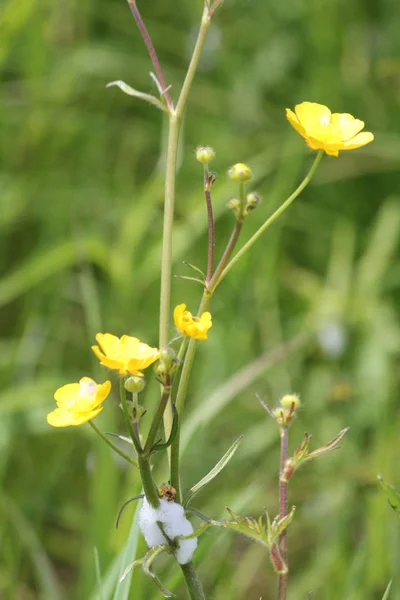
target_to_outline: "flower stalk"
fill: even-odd
[[[288,483],[283,476],[288,455],[288,425],[280,426],[280,460],[279,483],[279,513],[280,519],[287,517],[288,513]],[[278,600],[286,600],[287,596],[287,585],[288,581],[287,568],[287,531],[285,528],[279,538],[279,553],[286,568],[286,573],[282,573],[278,575]]]

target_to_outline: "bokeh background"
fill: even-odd
[[[195,507],[213,518],[226,518],[225,505],[244,515],[259,515],[265,505],[273,515],[277,510],[278,434],[254,396],[257,391],[272,407],[285,392],[299,392],[303,406],[290,432],[293,450],[307,430],[318,447],[347,425],[351,428],[340,449],[303,467],[290,485],[290,502],[298,507],[289,535],[291,573],[290,600],[304,600],[311,589],[320,600],[380,600],[390,578],[395,577],[390,598],[399,598],[400,524],[376,484],[377,472],[400,487],[399,450],[400,259],[398,255],[400,226],[400,4],[394,0],[267,0],[227,0],[212,26],[187,109],[180,145],[174,244],[174,274],[187,274],[183,259],[204,268],[206,259],[206,223],[201,170],[192,153],[198,144],[209,144],[218,151],[213,167],[220,175],[213,189],[218,253],[222,251],[234,221],[225,203],[236,191],[225,172],[236,161],[246,161],[254,171],[253,186],[264,200],[243,228],[244,241],[297,185],[311,164],[313,154],[285,120],[284,108],[309,99],[362,118],[377,139],[365,148],[323,160],[312,183],[292,207],[239,264],[218,290],[212,305],[214,324],[208,342],[200,343],[188,401],[184,431],[183,484],[186,490],[206,473],[242,432],[245,440],[225,471],[196,499]],[[97,331],[134,334],[152,344],[157,343],[165,126],[159,111],[104,85],[118,78],[147,93],[157,92],[149,74],[152,67],[126,2],[122,0],[4,0],[1,10],[1,63],[0,354],[0,598],[16,600],[156,600],[161,594],[140,570],[117,586],[120,572],[145,549],[132,522],[135,506],[127,508],[117,531],[114,523],[121,503],[140,491],[138,476],[108,452],[88,426],[55,431],[45,423],[57,387],[86,375],[106,377],[89,350]],[[201,540],[195,561],[212,600],[275,599],[275,578],[265,550],[230,532],[210,530]],[[140,5],[175,98],[185,73],[201,13],[201,0],[154,0]],[[157,573],[179,598],[187,597],[178,568],[168,559],[157,562]],[[202,290],[193,283],[175,279],[172,300],[196,308]],[[116,431],[122,425],[115,395],[96,422],[105,431]],[[158,389],[150,372],[145,403],[153,409]],[[158,482],[166,481],[165,463],[157,466]]]

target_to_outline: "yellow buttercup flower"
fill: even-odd
[[[124,335],[120,338],[108,333],[97,333],[96,338],[99,345],[92,346],[93,351],[102,364],[112,369],[117,369],[121,375],[125,375],[129,374],[138,376],[142,375],[142,369],[146,368],[158,359],[159,355],[159,349],[148,346],[137,338]]]
[[[314,150],[323,150],[329,155],[334,156],[338,156],[339,151],[358,148],[367,144],[374,140],[374,135],[370,132],[361,132],[365,125],[363,121],[354,118],[351,114],[345,113],[331,113],[328,107],[317,103],[309,102],[304,102],[295,106],[295,112],[286,108],[286,114],[287,118],[291,124],[305,139],[309,147]]]
[[[102,404],[110,392],[111,386],[110,380],[102,384],[98,384],[89,377],[83,377],[79,383],[75,383],[64,385],[55,392],[54,397],[57,403],[57,408],[47,415],[47,422],[54,427],[59,427],[74,426],[82,424],[96,417],[102,410]]]
[[[212,320],[210,312],[205,312],[199,317],[193,317],[191,313],[187,310],[185,304],[180,304],[175,307],[174,312],[174,321],[177,328],[182,335],[189,336],[196,339],[202,340],[207,339],[207,333],[212,325]]]

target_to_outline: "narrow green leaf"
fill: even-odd
[[[398,491],[391,485],[385,482],[379,474],[377,477],[379,482],[385,493],[388,501],[390,505],[397,514],[400,514],[400,495]]]
[[[388,600],[389,596],[390,588],[391,590],[392,581],[393,580],[391,580],[388,585],[385,592],[383,597],[382,600]]]
[[[338,444],[347,432],[349,430],[349,426],[339,432],[333,439],[323,446],[313,451],[308,454],[307,459],[313,458],[319,456],[336,448]]]
[[[169,438],[165,443],[159,443],[154,445],[151,452],[156,452],[164,450],[168,448],[174,441],[176,437],[178,430],[178,412],[176,408],[175,404],[172,404],[173,417],[173,421]]]
[[[243,438],[242,434],[231,446],[225,454],[215,466],[210,470],[208,474],[190,489],[190,492],[185,502],[184,501],[184,506],[188,505],[196,494],[202,489],[220,473],[230,460],[233,456],[237,449]]]
[[[127,568],[126,565],[131,563],[135,558],[137,550],[139,531],[137,523],[137,517],[140,507],[138,506],[135,513],[127,542],[124,549],[121,554],[120,573],[118,574],[117,583],[114,591],[113,600],[128,600],[131,584],[132,568],[121,582],[121,576],[125,573]]]
[[[165,598],[175,597],[175,595],[164,586],[151,568],[151,565],[158,555],[169,550],[168,546],[159,545],[152,548],[148,551],[143,560],[142,567],[144,572],[151,577],[152,577],[158,587]]]
[[[115,86],[119,87],[125,94],[136,97],[145,101],[155,106],[162,111],[166,111],[166,107],[162,103],[162,102],[152,95],[141,92],[131,87],[124,82],[120,80],[114,81],[107,84],[106,87],[110,87]]]
[[[143,563],[143,559],[138,559],[134,561],[129,565],[128,565],[120,577],[119,582],[121,583],[129,574],[134,568],[136,566]]]
[[[124,442],[128,443],[133,446],[133,442],[131,438],[121,435],[117,433],[111,432],[105,432],[105,435],[112,436],[110,437],[115,437],[119,439]]]

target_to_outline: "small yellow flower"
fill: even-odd
[[[108,333],[97,333],[96,338],[99,345],[92,346],[92,350],[103,365],[112,369],[117,369],[121,375],[125,375],[129,374],[138,376],[142,375],[141,371],[146,368],[158,359],[159,351],[157,348],[153,348],[142,342],[137,338],[124,335],[120,338]]]
[[[96,384],[90,377],[83,377],[79,383],[75,383],[64,385],[55,392],[54,397],[57,403],[57,408],[47,415],[47,422],[54,427],[59,427],[74,426],[82,424],[96,417],[102,410],[102,404],[110,392],[111,386],[110,380],[102,384]]]
[[[361,132],[365,125],[363,121],[354,118],[351,114],[345,113],[331,113],[328,107],[317,103],[309,102],[304,102],[295,106],[295,112],[286,108],[286,114],[287,118],[291,124],[306,141],[309,147],[314,150],[323,150],[329,155],[334,156],[338,156],[339,151],[358,148],[367,144],[374,140],[374,135],[370,132]]]
[[[177,328],[182,335],[189,336],[196,339],[202,340],[207,339],[207,333],[212,325],[212,320],[210,312],[204,312],[199,319],[199,317],[193,317],[191,313],[187,310],[185,304],[180,304],[175,307],[174,312],[174,321]]]

